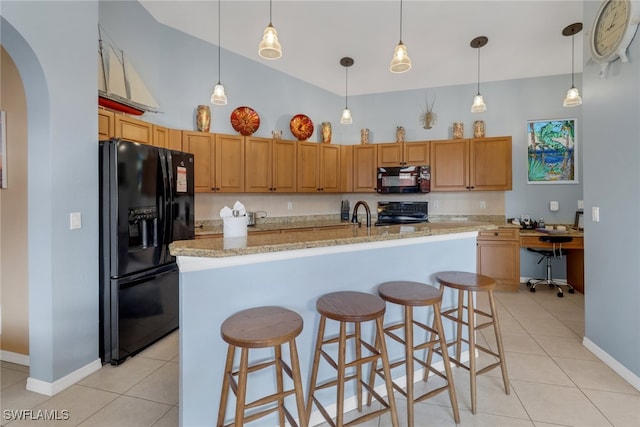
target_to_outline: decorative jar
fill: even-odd
[[[464,136],[464,123],[460,122],[454,122],[452,126],[452,129],[453,139],[462,139]]]
[[[205,105],[198,105],[197,107],[196,120],[197,130],[201,132],[209,132],[210,128],[211,118],[211,114],[209,106]]]

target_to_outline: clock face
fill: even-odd
[[[618,55],[618,50],[624,37],[629,24],[631,8],[628,0],[607,0],[601,7],[596,17],[592,33],[592,40],[591,47],[593,59],[599,62],[607,62],[616,59]]]

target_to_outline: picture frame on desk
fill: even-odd
[[[533,120],[527,121],[527,158],[528,184],[578,184],[577,158],[578,142],[576,133],[577,127],[575,118],[565,118],[561,119]]]
[[[578,210],[577,212],[576,210],[574,224],[573,228],[579,231],[583,231],[584,230],[583,221],[583,210]]]

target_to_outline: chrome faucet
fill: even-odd
[[[371,228],[371,214],[370,209],[368,205],[365,201],[358,201],[355,205],[353,211],[351,222],[353,223],[357,223],[361,226],[359,222],[357,217],[358,209],[361,205],[364,206],[366,213],[366,224],[367,228]]]

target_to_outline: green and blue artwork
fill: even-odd
[[[576,157],[577,151],[577,144],[575,128],[576,119],[559,119],[557,120],[547,120],[527,121],[527,141],[528,183],[577,183]]]

